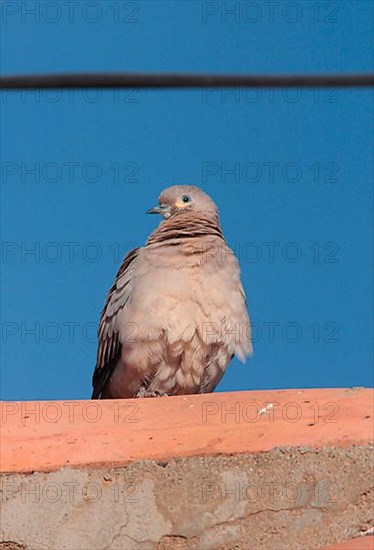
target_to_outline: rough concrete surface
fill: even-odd
[[[171,459],[167,462],[139,461],[122,468],[82,469],[64,468],[50,473],[2,474],[1,550],[19,550],[24,547],[30,550],[86,550],[272,550],[313,549],[355,537],[371,528],[373,513],[373,464],[372,446],[343,448],[280,448],[261,454]]]

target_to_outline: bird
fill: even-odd
[[[200,188],[192,185],[174,185],[161,192],[157,206],[149,209],[147,214],[159,214],[162,218],[157,228],[152,232],[144,246],[131,250],[123,260],[106,300],[99,322],[97,358],[92,380],[92,399],[113,399],[172,396],[213,392],[232,358],[236,355],[243,363],[252,352],[251,328],[246,298],[241,281],[239,264],[233,252],[227,245],[222,232],[218,209],[213,200]]]

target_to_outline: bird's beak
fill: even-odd
[[[149,209],[147,212],[147,214],[159,214],[165,217],[167,217],[169,213],[170,208],[169,205],[165,204],[166,203],[162,203],[157,206]]]

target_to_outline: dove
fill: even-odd
[[[161,215],[162,219],[143,247],[135,248],[125,257],[107,297],[99,322],[97,359],[92,381],[93,386],[92,399],[112,399],[169,396],[212,392],[220,381],[231,359],[236,356],[243,362],[252,352],[250,321],[238,263],[223,236],[217,207],[211,198],[199,188],[191,185],[175,185],[162,191],[157,205],[146,213]]]

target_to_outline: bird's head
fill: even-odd
[[[215,204],[213,201],[207,194],[197,187],[189,185],[176,185],[163,190],[159,197],[158,205],[148,210],[147,213],[152,214],[160,214],[165,219],[169,218],[181,212],[191,212],[210,214],[217,216],[218,212]]]

